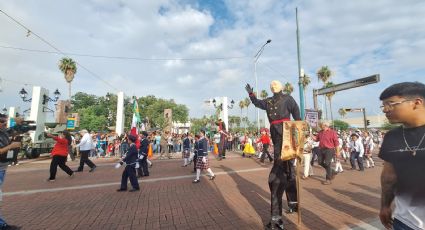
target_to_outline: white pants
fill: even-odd
[[[370,166],[374,167],[375,166],[374,162],[372,158],[372,156],[368,157],[365,157],[366,163],[366,167],[369,168]]]
[[[310,153],[306,154],[303,154],[304,160],[303,159],[304,165],[304,176],[307,177],[310,175],[313,175],[313,170],[310,164],[311,162],[312,154]]]
[[[336,159],[335,171],[338,172],[343,172],[343,169],[341,163],[339,159]]]

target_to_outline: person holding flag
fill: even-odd
[[[139,148],[140,150],[140,143],[138,134],[139,132],[138,128],[140,123],[141,123],[141,119],[138,105],[136,97],[133,97],[133,114],[131,126],[130,135],[137,137],[137,139],[135,143],[138,151]]]

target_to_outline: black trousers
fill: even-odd
[[[139,162],[140,166],[139,167],[137,170],[138,176],[142,177],[143,176],[149,176],[148,165],[147,161],[147,157],[146,156],[141,160]]]
[[[50,166],[50,175],[49,179],[52,180],[54,180],[56,176],[57,170],[57,166],[58,166],[65,172],[69,175],[72,175],[73,173],[73,172],[66,164],[67,157],[65,156],[60,156],[56,155],[52,157],[52,160]]]
[[[331,166],[331,161],[335,154],[335,149],[321,148],[318,157],[319,166],[320,164],[326,171],[326,180],[331,180],[332,178],[333,170]]]
[[[270,161],[270,162],[274,160],[273,159],[270,154],[268,150],[269,146],[269,144],[263,144],[263,151],[262,149],[263,154],[261,156],[261,162],[264,162],[265,156],[267,155]]]
[[[350,161],[352,168],[352,169],[356,169],[355,161],[357,157],[357,162],[360,170],[362,171],[364,170],[363,161],[363,157],[360,157],[360,152],[351,152],[350,157]]]
[[[282,203],[283,193],[286,192],[286,196],[289,208],[297,208],[297,193],[295,172],[295,168],[293,165],[293,160],[283,161],[279,160],[275,160],[275,162],[269,175],[268,181],[271,194],[271,216],[282,216]]]
[[[86,164],[91,168],[95,167],[95,165],[88,157],[88,156],[90,152],[90,150],[83,150],[85,151],[80,151],[80,164],[78,170],[79,171],[83,171],[84,165],[85,164]]]
[[[271,135],[274,146],[274,163],[270,173],[268,181],[271,194],[271,216],[282,216],[282,201],[283,193],[286,192],[286,196],[289,208],[297,208],[297,194],[295,169],[294,164],[294,160],[284,161],[280,159],[281,155],[282,141],[282,124],[275,124],[271,126]]]
[[[220,141],[220,143],[218,145],[218,154],[219,158],[225,158],[226,152],[226,144],[227,146],[226,142],[227,142],[225,138],[221,138]]]
[[[121,185],[121,189],[127,189],[127,180],[129,179],[131,184],[134,189],[140,189],[137,178],[136,177],[136,170],[134,166],[135,165],[126,165],[122,175]]]

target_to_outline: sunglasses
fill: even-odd
[[[6,120],[0,120],[0,123],[6,123],[8,121]]]

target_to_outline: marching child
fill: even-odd
[[[187,134],[183,134],[183,149],[182,156],[184,160],[182,167],[187,167],[188,163],[189,165],[190,149],[190,141]]]
[[[207,171],[210,175],[210,180],[214,180],[216,176],[214,174],[210,168],[209,166],[208,155],[208,141],[205,137],[205,131],[201,130],[199,134],[198,149],[197,154],[198,154],[197,158],[196,169],[196,179],[192,182],[194,183],[198,183],[200,182],[200,178],[201,170],[207,170]]]
[[[137,141],[137,137],[133,135],[129,135],[128,138],[129,144],[130,146],[125,157],[124,158],[120,163],[122,165],[126,163],[125,169],[124,170],[122,174],[121,187],[116,191],[120,192],[127,191],[127,184],[128,178],[133,188],[133,189],[129,190],[129,192],[133,192],[141,190],[136,176],[136,169],[135,167],[138,160],[138,151],[135,142]]]

